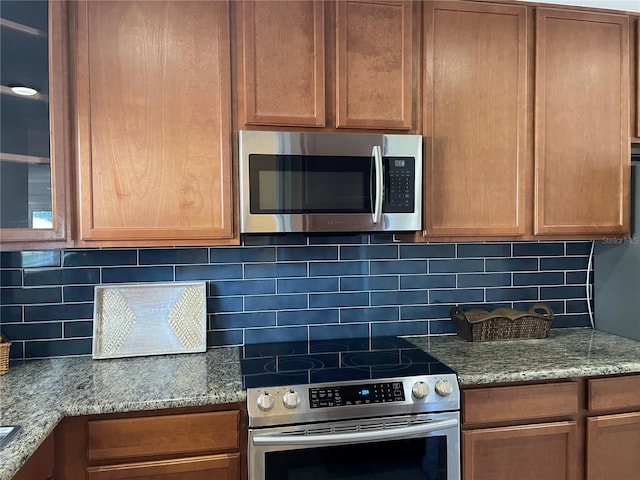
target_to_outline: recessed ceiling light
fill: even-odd
[[[15,86],[11,86],[10,88],[15,94],[25,96],[32,96],[37,94],[39,92],[34,88],[21,85],[17,85]]]

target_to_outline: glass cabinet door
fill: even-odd
[[[68,67],[67,69],[66,2],[28,1],[3,1],[0,5],[0,226],[0,233],[3,249],[15,244],[35,242],[59,242],[67,239],[68,229],[66,214],[67,208],[66,156],[68,147],[66,112]]]

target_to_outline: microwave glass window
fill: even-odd
[[[372,161],[370,157],[345,157],[253,154],[249,157],[250,205],[250,213],[281,214],[297,213],[301,214],[324,213],[371,213],[375,201],[372,184]]]

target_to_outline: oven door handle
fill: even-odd
[[[356,442],[361,442],[380,441],[405,438],[453,428],[458,428],[459,424],[458,419],[446,419],[410,426],[404,426],[396,428],[385,428],[377,430],[366,430],[355,432],[323,434],[313,434],[303,435],[299,434],[289,435],[285,434],[273,435],[255,435],[252,443],[256,446],[281,445],[312,445],[317,446],[346,444]]]

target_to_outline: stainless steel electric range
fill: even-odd
[[[460,476],[460,395],[455,372],[405,339],[396,337],[248,345],[242,348],[243,356],[241,363],[249,417],[248,456],[249,480],[377,480],[401,478],[405,480],[458,480]]]

